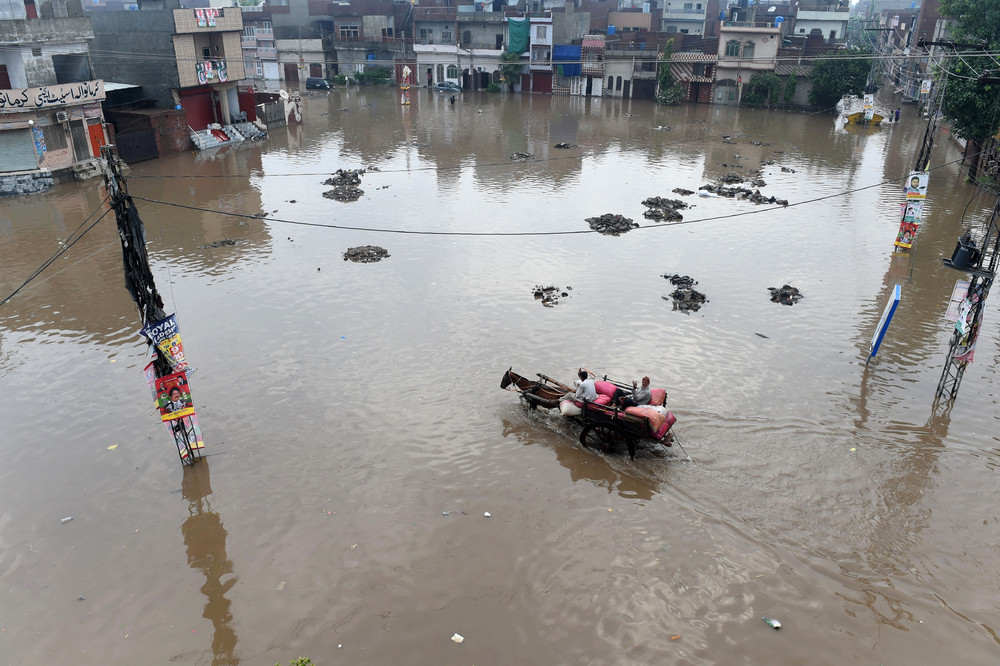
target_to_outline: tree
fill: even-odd
[[[993,83],[979,83],[976,79],[986,70],[995,68],[990,57],[969,54],[960,59],[951,59],[947,65],[949,75],[940,81],[945,87],[942,114],[951,124],[953,133],[969,142],[966,153],[978,156],[981,144],[996,133],[1000,125],[1000,116],[997,112],[997,105],[1000,101],[1000,85]],[[954,20],[950,27],[952,37],[959,42],[984,42],[987,49],[993,53],[1000,45],[1000,5],[994,0],[940,0],[939,14]],[[978,158],[973,163],[970,173],[974,178]]]
[[[760,107],[765,106],[769,109],[772,102],[776,102],[781,84],[779,77],[772,72],[754,73],[747,85],[748,91],[742,96],[741,105],[749,107]]]
[[[784,104],[791,104],[794,97],[797,86],[796,76],[793,72],[789,77],[786,83],[783,98]]]
[[[502,80],[506,85],[508,91],[512,91],[515,84],[520,82],[520,76],[524,68],[525,63],[521,59],[521,55],[518,53],[504,52],[501,56],[499,69],[501,73]]]
[[[812,72],[809,77],[812,84],[808,99],[810,104],[827,108],[835,107],[845,94],[862,95],[872,66],[872,59],[865,57],[869,52],[856,48],[828,53],[816,61]]]
[[[674,105],[679,103],[683,98],[684,94],[684,90],[682,86],[676,85],[670,71],[670,63],[672,55],[673,43],[673,37],[666,42],[662,52],[659,57],[660,62],[658,70],[658,78],[656,99],[658,103],[665,105]]]

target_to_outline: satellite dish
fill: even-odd
[[[280,90],[278,94],[282,99],[287,100],[289,99],[289,93],[285,90]]]
[[[770,6],[767,11],[770,13],[772,13],[776,11],[776,7],[774,6]]]

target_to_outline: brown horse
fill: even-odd
[[[560,398],[567,393],[574,390],[542,374],[537,375],[541,381],[536,381],[516,374],[510,369],[504,373],[500,386],[503,389],[517,391],[528,403],[533,410],[539,406],[547,408],[558,408]]]

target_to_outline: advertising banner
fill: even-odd
[[[185,372],[178,372],[155,379],[157,405],[163,421],[170,421],[183,418],[194,414],[193,403]]]
[[[175,372],[180,371],[193,371],[186,361],[178,325],[175,315],[170,315],[165,319],[145,325],[141,331],[149,340],[153,342]]]

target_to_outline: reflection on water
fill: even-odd
[[[197,465],[183,467],[182,496],[188,503],[189,516],[182,525],[181,529],[187,553],[188,565],[205,576],[205,584],[200,588],[206,599],[202,616],[211,621],[213,628],[212,647],[213,665],[236,665],[240,660],[234,655],[238,639],[232,623],[231,601],[225,596],[238,580],[233,571],[233,563],[227,558],[226,545],[227,532],[218,513],[213,509],[211,499],[212,494],[209,464],[208,460],[201,460]]]

